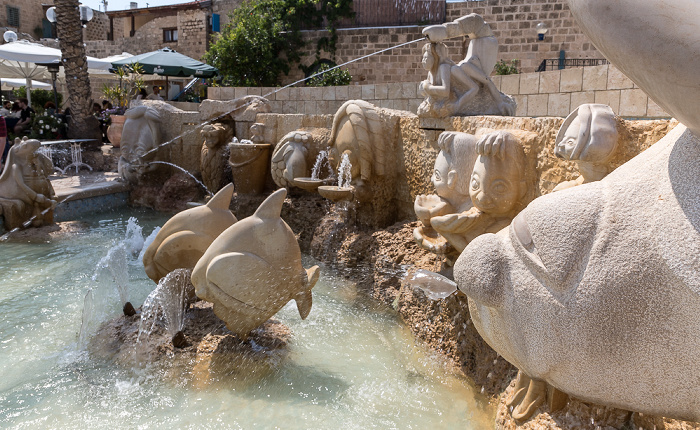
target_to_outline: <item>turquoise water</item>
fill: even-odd
[[[264,375],[245,386],[220,373],[215,383],[199,384],[190,364],[182,367],[177,362],[141,367],[124,366],[109,357],[94,357],[78,346],[84,295],[92,287],[95,300],[95,312],[89,332],[95,332],[98,324],[120,314],[121,306],[116,290],[91,280],[98,263],[114,245],[124,238],[128,216],[136,216],[145,236],[166,220],[163,215],[142,211],[124,211],[86,220],[88,227],[76,233],[44,243],[1,243],[0,271],[0,428],[87,428],[218,428],[267,429],[466,428],[481,429],[493,426],[493,411],[465,379],[449,370],[449,366],[417,344],[392,310],[367,299],[352,283],[329,274],[326,268],[314,291],[314,306],[308,318],[302,322],[292,302],[276,316],[293,332],[287,354]],[[129,264],[129,299],[138,307],[155,285],[147,277],[135,258]]]

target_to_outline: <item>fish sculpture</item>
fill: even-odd
[[[210,246],[195,266],[191,278],[197,296],[214,304],[214,313],[224,321],[229,329],[242,339],[247,339],[248,333],[269,319],[291,300],[295,300],[301,318],[305,319],[311,310],[312,302],[311,290],[319,278],[318,265],[306,270],[302,266],[300,249],[293,231],[279,216],[286,196],[286,189],[279,189],[268,197],[260,206],[253,215],[238,222],[222,233]]]
[[[205,205],[193,208],[180,212],[166,222],[144,254],[143,261],[146,273],[156,284],[166,275],[175,269],[182,268],[192,269],[205,252],[211,243],[226,229],[238,221],[228,208],[234,191],[234,184],[229,184],[223,188]]]

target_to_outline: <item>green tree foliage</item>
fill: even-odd
[[[333,65],[329,64],[321,64],[314,74],[322,73],[321,75],[313,77],[306,82],[306,86],[314,86],[318,87],[323,86],[342,86],[349,85],[352,79],[352,77],[349,71],[339,68],[332,69]],[[326,71],[330,69],[333,70]]]
[[[52,90],[37,89],[31,89],[31,102],[32,106],[35,110],[42,111],[44,110],[44,105],[48,102],[54,102],[54,96]],[[26,86],[22,86],[17,88],[12,91],[12,94],[15,99],[26,97]],[[63,96],[61,93],[57,93],[57,98],[58,100],[59,108],[63,101]]]
[[[502,75],[519,74],[519,60],[513,60],[507,61],[503,60],[499,60],[494,67],[495,75]]]
[[[352,14],[352,0],[249,0],[231,13],[229,24],[225,27],[204,56],[206,62],[218,68],[223,76],[225,85],[244,86],[274,86],[278,84],[280,75],[289,73],[292,64],[299,62],[302,56],[301,49],[306,45],[301,35],[302,28],[322,28],[324,21],[331,30],[330,37],[320,41],[317,50],[324,49],[334,53],[336,38],[334,29],[337,21]]]

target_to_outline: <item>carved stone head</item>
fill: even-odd
[[[479,141],[497,138],[500,143],[499,147],[487,148],[478,144],[477,149],[480,154],[474,165],[470,181],[469,192],[473,205],[482,212],[497,216],[513,216],[528,203],[529,187],[525,172],[526,160],[524,152],[518,139],[510,133],[501,131],[487,135]]]
[[[575,160],[596,164],[605,164],[612,156],[617,145],[618,134],[616,126],[615,114],[609,106],[601,104],[583,104],[577,108],[566,118],[557,135],[555,142],[555,155],[560,158],[574,161]]]

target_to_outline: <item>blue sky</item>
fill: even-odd
[[[188,3],[194,0],[108,0],[108,11],[112,11],[128,9],[131,1],[136,1],[139,8],[146,8],[148,3],[149,7],[175,4]],[[104,11],[103,0],[82,0],[81,3],[88,6],[96,10]]]

